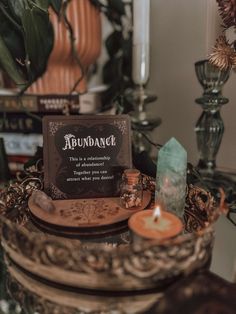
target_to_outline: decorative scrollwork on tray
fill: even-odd
[[[141,279],[156,282],[180,275],[181,274],[187,274],[200,267],[206,265],[210,257],[212,246],[212,240],[214,236],[213,231],[209,230],[204,236],[195,238],[190,237],[181,243],[175,243],[175,241],[171,241],[168,245],[155,245],[144,250],[140,245],[138,252],[134,251],[124,262],[123,268],[130,274]]]
[[[142,289],[156,287],[163,282],[172,280],[178,276],[183,275],[206,265],[211,256],[214,234],[212,223],[220,212],[209,192],[189,184],[184,219],[187,233],[162,243],[154,243],[141,242],[115,247],[104,245],[94,245],[86,247],[80,240],[70,240],[31,231],[26,228],[22,228],[22,216],[28,218],[27,201],[33,190],[42,188],[42,177],[35,175],[9,186],[9,187],[2,195],[3,204],[1,217],[2,225],[2,243],[8,254],[14,254],[20,258],[29,260],[36,267],[47,267],[47,272],[53,273],[55,279],[59,277],[61,271],[83,276],[87,288],[91,283],[91,275],[93,275],[94,281],[98,286],[96,288],[103,286],[103,290],[108,285],[113,284],[115,289]],[[153,189],[153,180],[147,178],[145,182]]]
[[[41,168],[41,160],[38,160],[35,165],[31,166],[25,170],[25,173],[19,173],[17,176],[18,181],[11,182],[7,188],[0,193],[0,215],[8,218],[12,221],[23,226],[28,219],[28,211],[27,206],[28,200],[34,190],[41,190],[43,187],[43,172]]]
[[[217,206],[216,202],[214,198],[209,191],[207,191],[202,188],[193,185],[189,185],[186,199],[186,203],[184,215],[185,230],[188,232],[199,231],[207,226],[217,218],[216,215],[220,214],[216,210]]]
[[[33,293],[24,287],[16,280],[12,276],[8,275],[7,282],[7,288],[8,292],[13,299],[18,302],[23,309],[28,313],[32,313],[55,314],[79,314],[78,309],[71,307],[55,303],[37,295],[37,294]]]
[[[91,296],[84,294],[71,295],[68,291],[60,291],[61,299],[58,295],[58,290],[52,290],[39,282],[31,281],[27,283],[27,277],[23,278],[24,285],[21,281],[21,274],[17,273],[16,279],[10,270],[10,272],[7,277],[7,290],[12,299],[15,300],[26,313],[55,314],[109,314],[113,313],[120,314],[127,314],[140,312],[140,313],[149,308],[160,296],[160,294],[155,294],[155,296],[148,296],[134,297],[130,296],[129,298],[116,297],[114,298],[94,296],[91,299]],[[35,287],[40,286],[40,295],[35,291]],[[70,300],[70,304],[68,304],[68,300]],[[76,299],[70,299],[74,297]]]
[[[123,285],[129,287],[129,281],[127,284],[127,278],[132,278],[137,283],[139,287],[150,287],[158,285],[162,281],[175,277],[182,274],[190,273],[194,270],[204,266],[210,258],[212,249],[214,233],[211,227],[201,235],[195,236],[188,235],[180,241],[172,241],[163,245],[145,245],[143,244],[126,247],[120,249],[104,248],[81,249],[81,245],[80,241],[64,241],[57,238],[50,238],[30,234],[21,230],[16,230],[8,221],[3,226],[3,235],[5,244],[21,256],[26,256],[36,264],[60,269],[89,276],[98,276],[118,280]]]

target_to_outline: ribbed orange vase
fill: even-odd
[[[59,21],[57,16],[51,9],[50,14],[51,20],[54,28],[55,36],[54,47],[49,59],[47,69],[44,75],[40,78],[28,88],[27,93],[40,94],[68,94],[72,89],[77,81],[82,75],[80,66],[72,56],[71,49],[71,43],[69,33],[63,20]],[[81,93],[86,91],[87,87],[86,80],[86,71],[89,65],[93,64],[96,60],[100,53],[101,45],[101,25],[100,12],[91,4],[89,0],[72,0],[68,5],[66,13],[67,18],[73,28],[75,40],[75,44],[79,58],[84,70],[85,75],[78,85],[76,91]]]

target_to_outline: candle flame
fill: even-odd
[[[157,222],[161,215],[161,210],[159,205],[157,205],[154,210],[153,213],[153,217],[155,222]]]

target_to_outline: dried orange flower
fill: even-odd
[[[220,36],[217,40],[212,52],[209,57],[209,62],[218,67],[222,70],[226,70],[235,66],[236,64],[236,52],[234,48],[232,47],[228,41],[225,36]]]

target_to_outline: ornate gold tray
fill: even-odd
[[[47,234],[43,232],[31,222],[27,202],[33,190],[42,188],[42,173],[32,168],[28,173],[26,178],[11,185],[2,193],[1,220],[1,242],[7,256],[15,266],[20,268],[29,274],[49,283],[63,287],[104,291],[109,292],[123,292],[138,293],[145,290],[163,288],[178,278],[193,272],[198,269],[204,267],[209,263],[213,246],[214,234],[213,226],[220,213],[219,208],[209,193],[201,188],[189,185],[187,194],[184,218],[185,233],[175,238],[161,243],[157,241],[133,243],[129,230],[105,237],[86,240],[70,239]],[[144,177],[143,179],[147,190],[153,192],[154,184],[151,178]]]
[[[97,295],[88,294],[81,292],[69,291],[50,286],[31,277],[22,272],[7,259],[6,260],[8,275],[6,285],[7,291],[14,300],[18,302],[22,309],[27,313],[56,314],[74,314],[78,313],[95,314],[112,314],[110,313],[129,314],[142,313],[149,309],[163,294],[153,292],[148,294],[138,295],[117,296]]]

